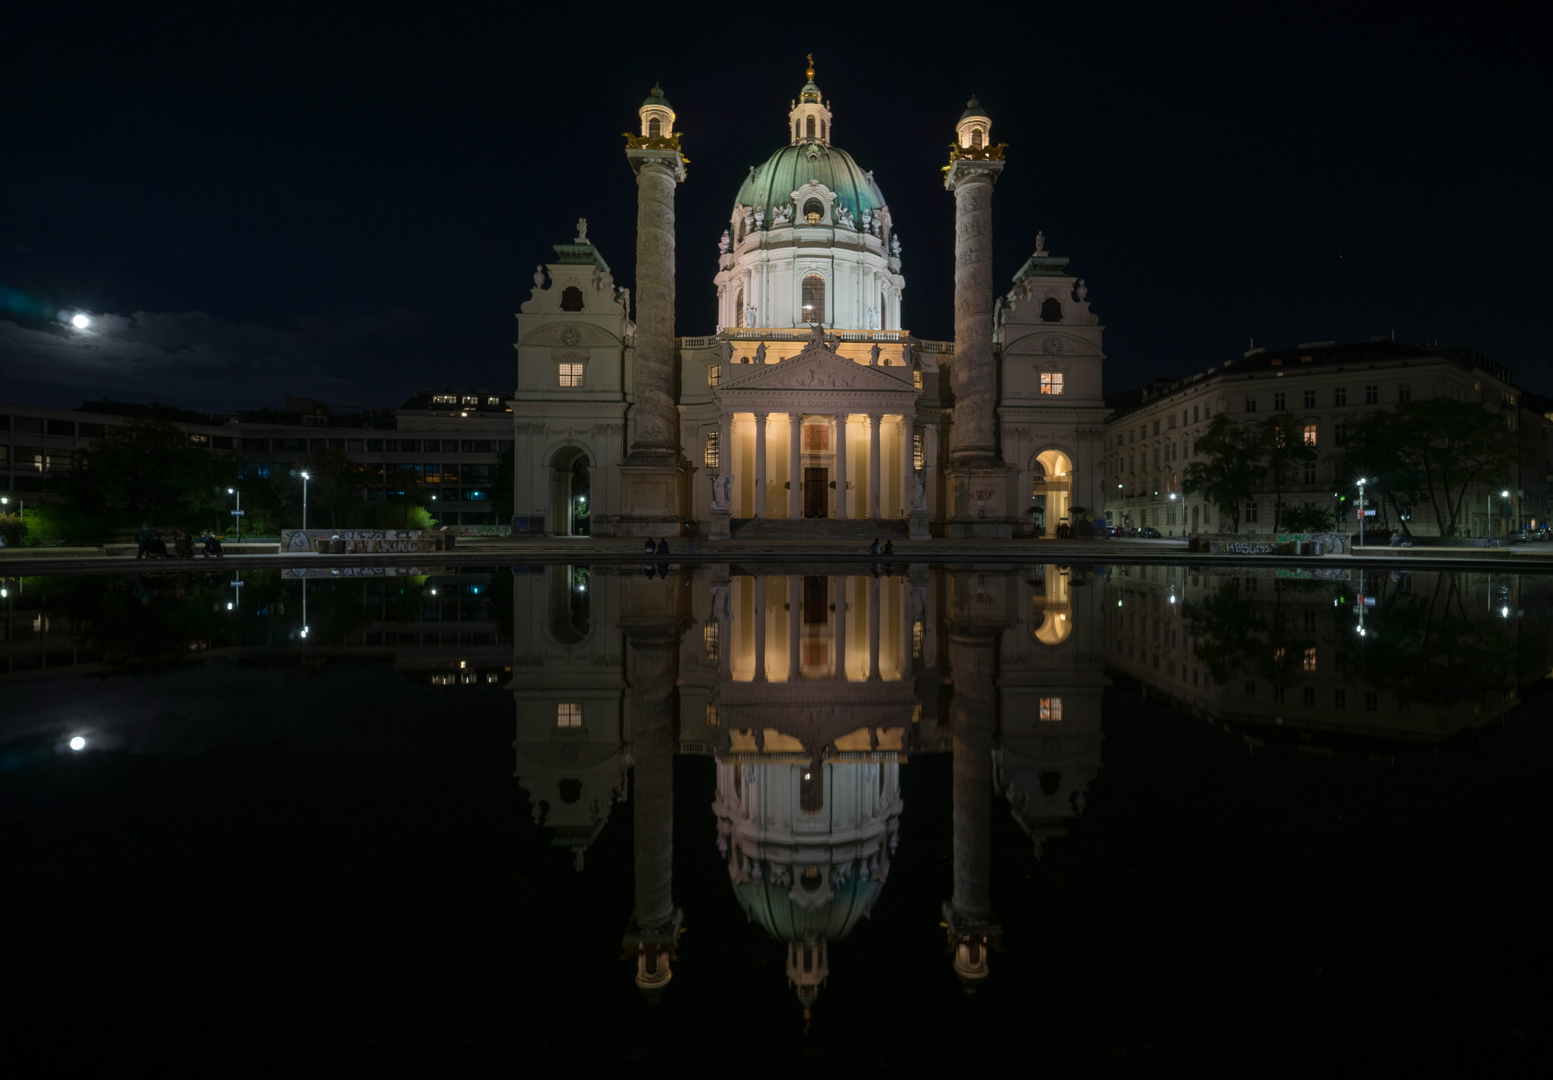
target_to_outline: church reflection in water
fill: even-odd
[[[786,976],[807,1013],[842,954],[833,952],[882,901],[895,858],[912,858],[911,836],[901,836],[901,770],[917,755],[952,754],[953,889],[938,911],[922,911],[946,928],[952,967],[968,991],[980,986],[1003,931],[990,896],[992,814],[1004,808],[1032,840],[1034,859],[1080,817],[1102,761],[1101,698],[1106,684],[1166,702],[1177,716],[1205,719],[1253,753],[1356,753],[1384,761],[1406,747],[1468,736],[1518,704],[1521,689],[1549,671],[1549,580],[1515,575],[1172,566],[933,568],[814,565],[801,568],[707,566],[666,576],[560,567],[515,574],[513,680],[517,711],[517,773],[539,823],[582,871],[587,851],[619,804],[630,802],[634,830],[636,896],[623,944],[642,990],[657,994],[669,981],[682,917],[673,890],[673,775],[676,753],[715,759],[714,835],[735,901],[784,953]]]
[[[1085,790],[1100,768],[1100,702],[1104,657],[1101,584],[1082,568],[1044,566],[982,570],[809,565],[802,575],[713,566],[666,577],[557,567],[515,577],[513,685],[517,707],[517,776],[530,798],[535,819],[583,870],[587,851],[619,803],[631,802],[635,842],[635,898],[624,944],[642,990],[656,993],[669,982],[681,917],[671,886],[674,754],[708,755],[716,760],[715,837],[736,903],[784,949],[786,977],[807,1013],[831,971],[832,951],[880,902],[900,840],[900,770],[915,754],[953,755],[953,890],[935,915],[946,929],[953,969],[970,991],[989,975],[988,954],[1002,934],[989,894],[994,799],[1005,801],[1039,850],[1083,810]]]

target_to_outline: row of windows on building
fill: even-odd
[[[824,453],[830,451],[829,428],[824,425],[812,424],[803,426],[803,451],[807,453]],[[713,431],[705,435],[704,466],[709,469],[721,468],[721,432]],[[925,468],[924,437],[922,433],[912,433],[913,469],[919,472]]]
[[[1364,405],[1378,405],[1380,393],[1378,384],[1364,385]],[[1333,398],[1332,407],[1346,407],[1348,403],[1348,395],[1346,386],[1332,389]],[[1287,392],[1278,391],[1272,394],[1274,412],[1281,412],[1287,409]],[[1411,383],[1398,383],[1396,400],[1399,404],[1411,401]],[[1303,393],[1303,408],[1317,408],[1317,390],[1307,388]],[[1244,412],[1253,413],[1258,411],[1259,397],[1249,394],[1244,396]]]

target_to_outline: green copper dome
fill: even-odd
[[[774,207],[791,203],[791,194],[813,180],[836,193],[835,208],[846,206],[851,212],[854,222],[860,226],[863,209],[875,210],[886,205],[883,195],[870,174],[861,169],[846,151],[816,142],[804,142],[781,148],[751,173],[739,190],[737,201],[746,206],[766,208],[763,225],[770,225]]]
[[[793,886],[788,884],[777,885],[768,880],[742,882],[735,886],[736,898],[749,919],[759,923],[777,940],[812,944],[822,941],[835,941],[846,937],[859,919],[868,916],[882,892],[882,883],[875,880],[863,880],[854,865],[844,883],[832,883],[833,893],[824,903],[814,907],[804,907],[792,898]]]
[[[977,98],[974,96],[968,101],[966,110],[962,113],[961,120],[973,117],[988,117]]]
[[[656,82],[649,95],[644,101],[641,107],[645,107],[654,106],[673,109],[672,107],[664,96],[662,89]]]

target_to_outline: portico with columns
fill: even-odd
[[[818,327],[800,353],[777,363],[736,367],[711,394],[719,422],[707,456],[714,512],[730,519],[786,519],[891,520],[908,519],[918,490],[913,437],[918,390],[905,367],[868,366],[842,357],[827,346]]]

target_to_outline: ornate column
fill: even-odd
[[[846,681],[846,635],[847,627],[846,608],[847,590],[849,578],[846,574],[836,577],[837,587],[835,604],[836,608],[834,627],[835,667],[833,677],[839,681]]]
[[[754,622],[755,658],[753,682],[767,682],[766,643],[766,578],[758,575],[754,581]]]
[[[673,694],[677,679],[679,637],[677,625],[671,621],[626,629],[631,655],[632,756],[634,760],[633,816],[635,865],[635,909],[623,941],[626,954],[637,959],[637,987],[650,992],[661,990],[671,978],[670,965],[682,917],[672,898],[673,774]]]
[[[881,505],[879,488],[881,480],[881,468],[880,455],[882,414],[868,414],[869,434],[869,490],[868,495],[869,517],[876,520],[881,517]]]
[[[622,469],[623,505],[618,521],[603,524],[616,535],[678,535],[682,511],[684,480],[674,388],[675,357],[674,314],[675,187],[685,178],[685,161],[679,150],[680,134],[672,130],[675,115],[657,86],[640,109],[641,135],[627,135],[627,157],[637,177],[638,190],[636,289],[636,342],[632,359],[632,402],[630,415],[635,437]]]
[[[801,486],[802,478],[801,457],[802,413],[795,411],[789,413],[789,483],[788,516],[794,519],[802,517],[802,497]]]
[[[758,519],[767,517],[767,460],[767,423],[769,414],[757,411],[754,415],[755,427],[754,493],[755,500],[754,517]]]
[[[990,122],[973,97],[960,122],[944,184],[956,197],[955,297],[955,351],[950,369],[954,396],[949,473],[952,508],[948,518],[948,535],[958,537],[973,536],[1012,537],[1013,521],[1008,508],[1009,471],[1001,459],[996,433],[997,371],[992,345],[993,321],[991,197],[993,186],[1004,165],[1004,145],[989,146]]]
[[[880,665],[880,609],[879,578],[877,573],[868,579],[869,660],[868,682],[881,682]]]
[[[787,579],[788,603],[788,643],[789,649],[788,672],[788,683],[797,683],[801,677],[800,640],[802,576],[790,574]]]
[[[990,901],[990,818],[992,783],[991,743],[996,713],[996,654],[999,631],[983,628],[955,627],[949,634],[954,693],[949,710],[953,740],[953,859],[954,889],[952,899],[943,905],[942,914],[954,952],[953,967],[969,991],[988,975],[987,952],[1002,935]]]
[[[836,432],[834,460],[836,464],[836,516],[838,520],[846,520],[848,516],[846,502],[847,462],[847,413],[838,413],[833,416]]]

